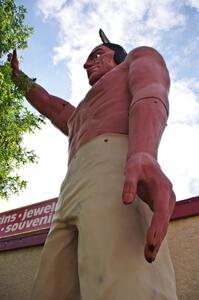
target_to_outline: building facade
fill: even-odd
[[[52,219],[55,209],[57,198],[42,202],[3,213],[0,214],[0,300],[28,300],[34,276],[39,260],[43,245],[45,241]],[[176,275],[177,293],[180,300],[198,300],[199,298],[199,203],[199,197],[196,197],[177,202],[174,212],[172,216],[167,236]]]

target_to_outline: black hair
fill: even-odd
[[[108,42],[110,43],[103,43],[103,45],[115,51],[114,58],[114,62],[115,60],[116,64],[119,64],[124,61],[127,55],[127,53],[123,47],[117,44],[112,43]]]

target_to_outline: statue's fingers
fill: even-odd
[[[157,255],[161,245],[163,241],[163,239],[159,239],[159,242],[154,245],[148,244],[146,243],[144,251],[144,255],[147,261],[150,263],[154,261],[155,261]]]
[[[155,259],[160,247],[162,242],[164,239],[165,238],[168,227],[169,221],[163,214],[158,214],[153,217],[152,221],[147,233],[147,238],[145,247],[144,251],[145,257],[148,262],[153,262]]]
[[[136,196],[137,192],[137,180],[136,178],[132,176],[129,179],[129,176],[126,176],[126,181],[125,179],[124,186],[122,195],[122,199],[124,204],[129,204],[133,202]]]
[[[17,65],[17,67],[19,63],[17,55],[17,51],[15,48],[13,51],[11,63],[14,65]]]
[[[17,58],[17,50],[15,48],[13,51],[13,57],[16,58]]]
[[[9,53],[7,56],[7,61],[11,62],[12,58],[13,55],[11,54],[13,53]]]
[[[163,205],[155,205],[154,210],[154,212],[150,226],[147,233],[145,251],[145,258],[150,262],[151,262],[156,259],[155,258],[158,252],[162,242],[164,239],[166,235],[171,215],[172,214],[175,201],[175,195],[173,191],[171,190],[167,190],[161,200],[161,201]],[[160,193],[157,197],[161,197]],[[159,204],[160,202],[157,201]]]

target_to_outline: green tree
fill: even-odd
[[[33,30],[31,27],[24,25],[24,21],[26,10],[24,6],[16,6],[13,0],[0,0],[0,131],[0,197],[3,198],[8,199],[11,194],[18,194],[20,190],[26,187],[27,182],[18,175],[17,170],[22,166],[28,163],[36,162],[37,157],[33,150],[29,151],[23,144],[23,138],[25,133],[32,133],[35,129],[39,128],[44,121],[42,116],[38,116],[31,113],[24,104],[24,92],[15,86],[12,80],[12,74],[10,64],[5,58],[12,49],[22,49],[27,47],[27,38],[32,34]]]

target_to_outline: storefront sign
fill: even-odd
[[[14,236],[33,232],[38,231],[49,228],[55,211],[55,207],[57,202],[57,198],[53,199],[42,202],[28,206],[13,210],[6,212],[0,214],[0,239]]]

